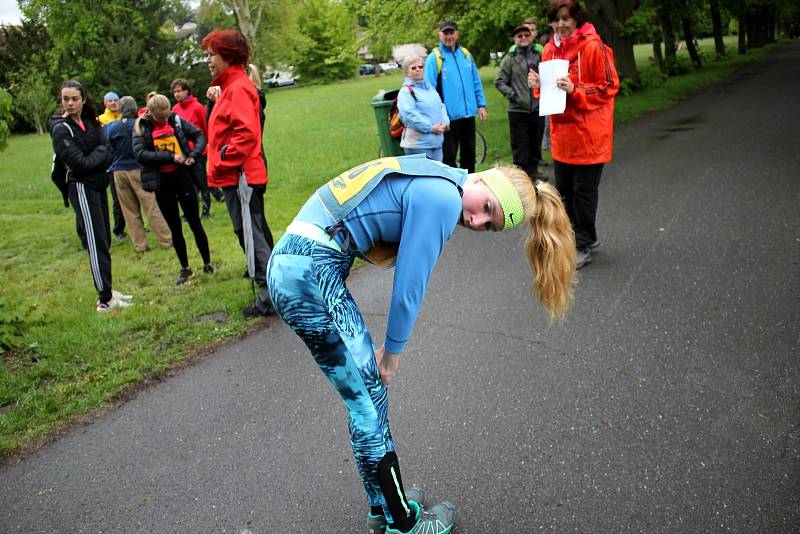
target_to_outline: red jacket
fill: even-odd
[[[261,148],[262,132],[259,117],[259,98],[255,87],[248,77],[242,65],[232,65],[214,79],[211,84],[221,86],[221,94],[214,106],[208,121],[208,185],[212,187],[223,187],[236,186],[239,181],[239,173],[244,172],[248,185],[264,185],[269,181]]]
[[[586,22],[571,36],[556,46],[554,37],[545,45],[541,60],[564,59],[570,60],[569,71],[570,80],[575,84],[575,90],[567,98],[565,113],[550,116],[550,130],[553,159],[565,163],[583,165],[609,162],[612,158],[614,99],[619,89],[619,80],[615,67],[612,50],[603,43],[592,24]],[[534,89],[534,96],[539,99],[539,89]]]
[[[207,136],[206,108],[198,100],[195,96],[191,95],[182,101],[178,102],[173,106],[172,111],[198,128]]]
[[[182,101],[178,102],[173,106],[172,111],[202,131],[203,135],[207,137],[206,109],[198,100],[195,96],[191,95]]]

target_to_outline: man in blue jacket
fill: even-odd
[[[475,114],[483,123],[487,118],[486,101],[475,61],[469,51],[458,44],[458,27],[453,21],[445,21],[440,27],[439,36],[440,42],[428,57],[425,66],[425,80],[437,89],[445,105],[450,121],[449,130],[444,133],[443,154],[443,163],[456,168],[456,155],[460,150],[459,164],[471,174],[475,169]]]

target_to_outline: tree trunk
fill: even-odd
[[[743,3],[739,10],[738,17],[738,54],[742,55],[746,53],[747,49],[746,41],[747,21],[747,12],[746,8]]]
[[[675,61],[676,59],[676,48],[675,35],[670,12],[670,4],[669,0],[660,0],[656,8],[657,13],[662,30],[663,40],[664,38],[665,59]]]
[[[720,58],[724,57],[726,54],[723,38],[723,34],[720,9],[719,0],[709,0],[710,9],[712,22],[716,56]]]
[[[615,65],[621,79],[627,79],[634,80],[638,85],[639,75],[633,51],[633,47],[635,43],[635,37],[623,31],[614,30],[617,28],[625,28],[626,23],[640,3],[640,0],[587,0],[587,5],[592,15],[591,20],[604,42],[610,46],[614,53]]]
[[[695,45],[691,21],[691,17],[685,0],[682,0],[682,27],[685,43],[693,64],[696,68],[700,68],[702,64],[697,48]]]
[[[256,45],[257,39],[257,32],[260,22],[262,7],[260,3],[256,10],[256,15],[255,20],[250,8],[250,4],[249,0],[223,0],[224,5],[233,11],[236,19],[239,31],[244,35],[247,40],[250,51],[250,61],[256,64],[256,59],[258,55]]]
[[[654,32],[653,37],[653,42],[652,46],[653,52],[653,60],[656,67],[659,71],[664,71],[663,62],[663,56],[661,47],[662,43],[662,35],[660,30]]]

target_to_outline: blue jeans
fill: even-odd
[[[441,146],[437,148],[404,148],[405,154],[408,155],[419,154],[423,154],[427,155],[427,157],[436,161],[442,161],[443,157],[442,147]]]
[[[378,464],[387,453],[395,450],[387,419],[388,400],[387,391],[380,378],[372,341],[360,311],[345,283],[354,259],[352,254],[337,251],[310,239],[285,233],[272,252],[267,271],[268,286],[273,305],[280,316],[305,343],[320,368],[339,393],[349,412],[349,434],[358,469],[371,506],[382,506],[387,521],[393,521],[378,481]]]

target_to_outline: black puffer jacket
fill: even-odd
[[[67,170],[66,177],[68,182],[82,182],[99,191],[104,191],[108,184],[107,169],[113,160],[113,152],[105,142],[101,128],[94,118],[87,118],[83,121],[85,132],[73,119],[53,115],[50,120],[50,131],[54,152],[58,161],[64,164]]]
[[[173,152],[156,150],[153,139],[153,125],[151,121],[139,118],[133,131],[132,146],[133,152],[137,160],[142,166],[141,174],[142,186],[146,191],[153,191],[158,190],[160,183],[160,167],[165,165],[174,164],[174,156]],[[202,131],[187,121],[180,118],[176,113],[171,112],[167,120],[168,124],[175,130],[175,135],[182,152],[188,160],[189,157],[196,159],[202,155],[207,142],[206,138]],[[196,173],[197,162],[190,171]],[[189,141],[193,143],[191,149]]]

